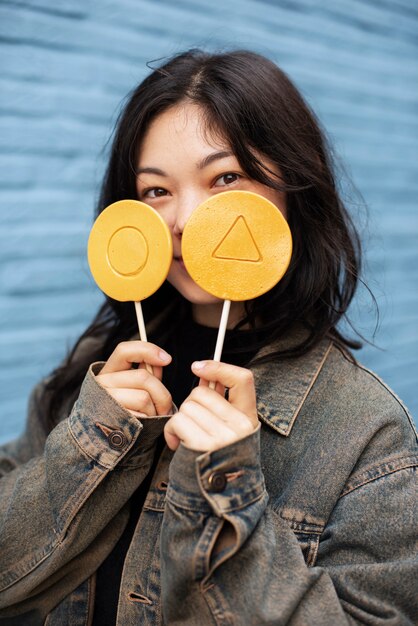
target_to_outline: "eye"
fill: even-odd
[[[169,193],[164,188],[160,188],[157,187],[153,188],[146,189],[141,193],[141,197],[144,198],[158,198],[166,196]]]
[[[226,186],[234,183],[240,179],[242,177],[238,174],[234,173],[230,172],[232,173],[227,173],[217,178],[215,182],[215,186]]]

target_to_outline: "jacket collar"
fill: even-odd
[[[293,426],[302,406],[321,370],[332,346],[331,340],[325,338],[307,354],[301,357],[256,365],[252,368],[257,395],[257,407],[259,418],[273,429],[282,435],[289,436]],[[293,334],[290,341],[280,341],[273,345],[275,350],[285,348],[301,337],[299,333]],[[262,356],[272,351],[272,345],[267,349],[261,350],[257,356]]]
[[[333,344],[331,340],[326,337],[307,354],[302,357],[256,365],[251,368],[253,372],[257,396],[257,409],[259,418],[274,430],[284,436],[289,436],[295,421],[307,396],[319,374]],[[276,342],[258,351],[257,358],[277,350],[282,350],[302,341],[307,335],[307,330],[302,326],[295,325],[287,337]],[[146,327],[149,332],[158,326],[167,314],[166,310]],[[174,305],[168,309],[168,313],[174,310]]]

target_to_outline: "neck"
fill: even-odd
[[[223,306],[223,302],[201,305],[192,304],[192,317],[195,322],[201,325],[215,328],[219,326]],[[227,328],[231,329],[243,318],[245,313],[243,302],[232,302],[228,319]]]

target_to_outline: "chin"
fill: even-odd
[[[169,275],[168,279],[172,286],[188,301],[192,304],[202,305],[222,303],[222,300],[212,295],[205,291],[200,287],[189,277],[184,280],[178,279],[178,277],[170,277]]]
[[[195,289],[181,289],[174,285],[173,285],[186,300],[193,304],[200,304],[200,305],[221,303],[223,301],[206,292],[199,287],[197,285]]]
[[[215,297],[210,295],[211,294],[204,293],[204,295],[197,295],[184,293],[183,295],[191,304],[206,305],[221,304],[223,301]]]

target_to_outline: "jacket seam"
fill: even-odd
[[[75,432],[73,431],[71,421],[68,424],[68,429],[72,438],[77,446],[77,447],[83,454],[87,458],[93,461],[96,465],[105,470],[108,471],[112,470],[117,464],[121,464],[122,459],[126,459],[127,456],[134,446],[138,438],[139,437],[134,435],[128,447],[123,450],[123,454],[116,456],[112,463],[108,463],[101,461],[87,450],[85,445],[81,443],[81,442]],[[109,453],[109,449],[99,450],[99,454],[103,455]],[[90,443],[94,446],[94,441],[90,436]]]
[[[308,553],[307,560],[307,566],[312,568],[315,564],[317,559],[319,549],[319,545],[320,537],[318,534],[314,542],[311,542]]]
[[[331,340],[314,373],[306,390],[302,398],[289,421],[288,422],[285,427],[279,426],[273,423],[269,417],[264,417],[258,410],[257,413],[258,418],[268,426],[283,436],[288,437],[290,434],[293,427],[294,423],[302,408],[325,363],[334,344]]]
[[[240,505],[228,508],[224,508],[220,509],[222,515],[227,514],[232,514],[236,512],[240,511],[252,505],[260,500],[265,494],[265,488],[260,493],[254,496],[253,498],[240,503]],[[203,513],[202,508],[197,508],[187,507],[182,504],[177,503],[174,497],[173,499],[167,494],[166,498],[166,502],[171,505],[176,509],[197,513]],[[207,506],[209,504],[210,509],[213,515],[213,505],[210,500],[205,499],[201,499],[201,503]]]
[[[340,497],[341,498],[358,489],[365,485],[376,481],[387,476],[398,472],[417,467],[418,465],[418,460],[414,460],[414,457],[406,457],[405,462],[402,466],[398,466],[393,468],[387,467],[385,470],[383,465],[374,469],[375,472],[380,470],[378,475],[366,477],[368,473],[373,470],[370,470],[360,475],[358,479],[350,484],[341,492]],[[384,464],[388,466],[390,462],[389,462]],[[365,476],[362,480],[361,476]]]
[[[407,418],[410,425],[415,435],[417,442],[418,440],[418,433],[411,415],[405,405],[396,393],[374,372],[356,361],[355,365],[360,369],[376,380],[392,397],[398,404],[402,409]],[[344,351],[339,350],[346,361],[351,362],[348,358]]]
[[[88,581],[88,603],[87,607],[86,626],[91,626],[93,622],[96,585],[96,571],[90,577]]]
[[[104,476],[103,474],[99,474],[92,479],[86,481],[87,483],[84,488],[79,491],[69,500],[57,520],[62,524],[62,528],[60,528],[59,539],[60,545],[65,540],[65,536],[74,518],[78,513],[84,504],[96,488],[99,483],[103,480]]]
[[[309,385],[306,390],[304,395],[295,411],[295,412],[290,421],[286,430],[286,434],[290,434],[290,432],[297,417],[300,412],[305,401],[317,379],[331,350],[334,345],[331,341],[321,360],[313,376]]]
[[[324,529],[325,524],[316,524],[308,522],[298,521],[293,518],[283,515],[283,513],[277,510],[272,507],[272,509],[276,515],[277,515],[289,525],[292,531],[308,535],[321,535]]]
[[[7,570],[0,576],[0,591],[5,591],[28,575],[33,571],[55,552],[59,545],[59,541],[55,539],[48,547],[45,553],[41,552],[39,556],[34,558],[33,564],[27,569],[20,574],[15,571],[20,567],[24,567],[27,563],[26,559],[22,559],[18,564],[14,564],[14,570]]]
[[[71,423],[69,421],[68,426],[69,432],[74,442],[85,458],[92,461],[103,469],[108,470],[112,469],[113,466],[106,465],[102,463],[93,455],[88,452],[80,442],[77,436],[73,431]]]

